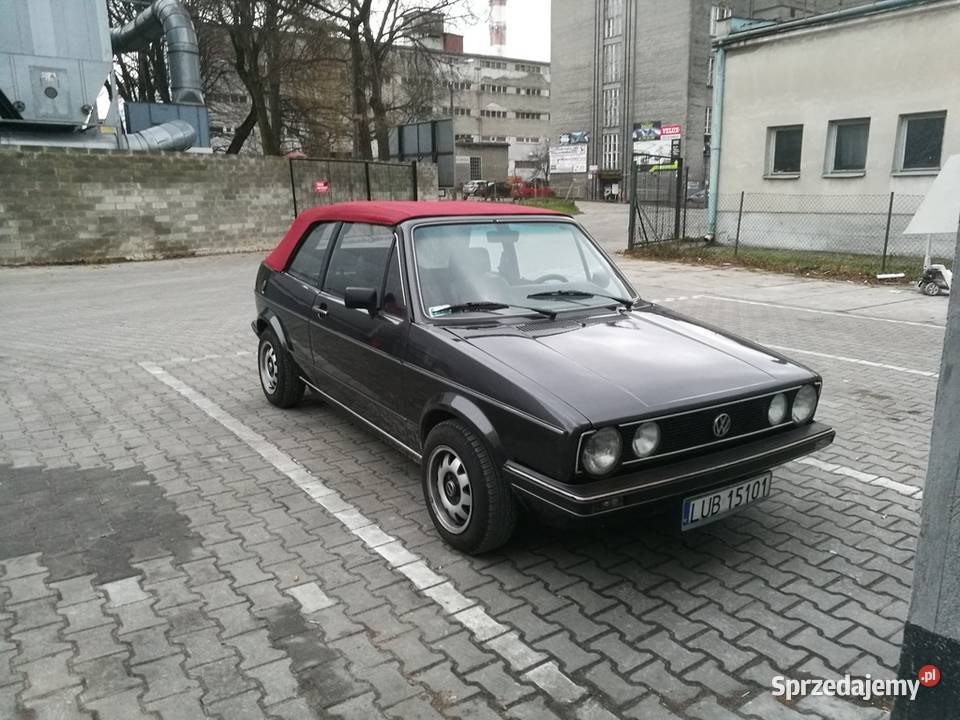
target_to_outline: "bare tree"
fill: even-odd
[[[469,14],[465,0],[298,0],[317,16],[332,24],[349,45],[352,88],[352,106],[356,152],[363,157],[372,157],[370,139],[376,139],[380,159],[389,159],[389,132],[392,116],[401,111],[425,105],[424,90],[429,88],[432,101],[438,91],[443,91],[449,81],[449,70],[439,53],[425,45],[425,28],[439,18],[455,19]],[[390,80],[396,72],[412,64],[416,69],[420,91],[409,95],[404,103],[391,102],[389,95]]]

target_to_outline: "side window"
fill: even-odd
[[[301,244],[287,271],[291,275],[314,286],[318,286],[327,249],[333,237],[337,223],[322,223],[312,227]]]
[[[346,225],[332,254],[323,285],[323,291],[340,297],[344,295],[347,287],[358,287],[381,288],[383,281],[391,248],[394,242],[394,232],[390,227],[362,224]]]
[[[384,313],[403,318],[407,316],[407,312],[401,277],[401,270],[397,246],[394,244],[390,257],[387,275],[385,280],[381,306]]]

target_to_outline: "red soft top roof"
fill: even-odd
[[[277,247],[267,256],[265,263],[275,271],[281,271],[285,269],[295,248],[306,230],[316,222],[335,221],[363,223],[392,226],[411,219],[433,217],[531,215],[563,215],[551,210],[514,204],[467,201],[357,201],[313,207],[299,214]]]

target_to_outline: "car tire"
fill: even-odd
[[[517,523],[518,505],[511,489],[498,472],[485,445],[478,435],[459,421],[447,420],[438,424],[429,432],[423,449],[422,470],[422,483],[424,496],[430,516],[439,534],[448,545],[466,554],[480,554],[502,546],[509,540]],[[465,500],[469,505],[469,510],[465,510]]]
[[[937,296],[941,294],[941,289],[938,283],[931,281],[924,284],[922,289],[924,294],[928,296]]]
[[[302,400],[306,388],[299,376],[299,369],[288,352],[283,347],[274,331],[268,327],[261,334],[257,353],[259,374],[262,389],[267,401],[280,408],[289,408],[295,406]]]

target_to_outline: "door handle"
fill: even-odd
[[[317,302],[312,309],[318,317],[325,317],[328,313],[328,308],[326,302]]]

